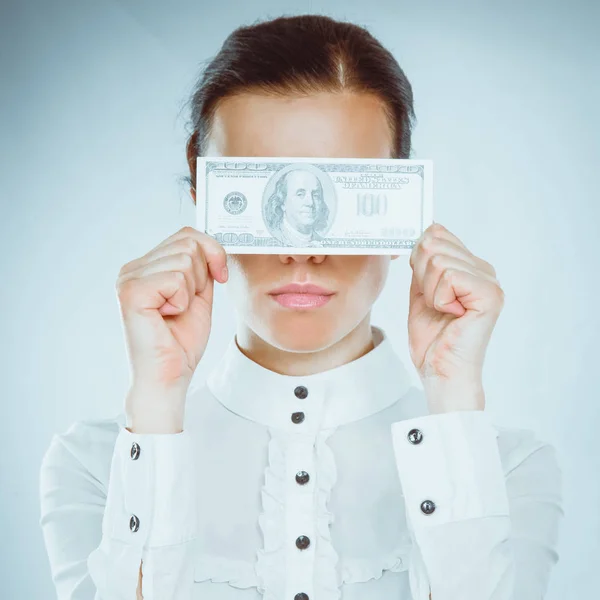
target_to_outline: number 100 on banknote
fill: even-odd
[[[230,254],[278,254],[292,251],[296,254],[409,254],[424,231],[433,221],[432,191],[433,165],[431,160],[399,159],[354,159],[259,157],[197,157],[196,191],[197,229],[215,238]]]

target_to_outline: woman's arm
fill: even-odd
[[[562,478],[553,447],[534,438],[529,430],[506,430],[498,434],[484,411],[457,411],[453,413],[424,416],[394,423],[392,427],[396,461],[406,503],[407,520],[415,545],[411,567],[411,590],[416,600],[452,600],[528,600],[545,597],[552,567],[558,562],[557,546],[559,522],[562,517]],[[417,428],[421,434],[411,436],[414,443],[409,442],[408,433]],[[431,500],[436,506],[424,504],[424,500]]]
[[[49,558],[52,576],[59,600],[107,600],[158,599],[189,600],[193,583],[192,545],[197,529],[195,477],[190,440],[186,432],[165,435],[135,434],[122,427],[116,436],[111,432],[112,445],[98,424],[81,422],[74,425],[65,433],[54,437],[43,459],[40,473],[41,525]]]
[[[142,567],[140,564],[140,568],[138,578],[138,585],[136,591],[136,600],[143,600],[142,589]]]

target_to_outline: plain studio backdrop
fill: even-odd
[[[555,444],[562,469],[566,516],[561,527],[560,560],[551,577],[547,600],[597,597],[600,536],[600,397],[598,393],[599,275],[598,220],[600,9],[594,1],[482,3],[384,0],[281,1],[159,1],[18,0],[2,3],[0,17],[2,260],[2,351],[3,381],[0,456],[0,597],[9,600],[55,598],[39,523],[38,481],[40,462],[54,432],[63,432],[74,420],[110,417],[122,410],[129,372],[115,289],[119,269],[185,225],[195,226],[194,204],[180,177],[186,174],[185,148],[187,112],[182,112],[202,63],[216,53],[227,34],[239,25],[283,14],[320,13],[366,25],[395,55],[413,85],[417,118],[412,157],[434,159],[434,219],[456,234],[473,253],[493,263],[507,298],[486,355],[484,379],[488,410],[498,424],[533,429],[539,438]],[[408,350],[406,324],[411,271],[406,256],[392,263],[388,283],[373,312],[373,324],[383,326],[420,387]],[[224,289],[216,283],[213,333],[194,382],[204,379],[235,332],[232,310]]]

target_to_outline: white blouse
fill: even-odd
[[[43,460],[40,473],[41,525],[59,600],[134,600],[142,562],[144,600],[430,600],[474,600],[539,600],[544,597],[554,564],[562,509],[562,474],[552,445],[537,440],[530,430],[493,426],[486,411],[464,411],[430,415],[423,392],[410,385],[409,376],[382,329],[373,326],[375,348],[351,363],[310,376],[285,376],[262,367],[242,354],[233,338],[223,358],[202,386],[189,389],[183,432],[176,434],[134,434],[125,429],[125,416],[75,423],[63,434],[54,436]]]

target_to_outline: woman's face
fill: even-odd
[[[226,288],[244,324],[265,342],[282,350],[294,352],[315,352],[333,345],[354,330],[369,315],[372,305],[384,286],[390,262],[390,256],[358,255],[353,256],[276,254],[241,255],[228,254],[229,278]],[[206,154],[210,156],[255,156],[389,158],[392,144],[391,134],[381,102],[372,95],[350,93],[340,94],[325,93],[302,97],[278,97],[248,93],[224,99],[216,110],[213,127]],[[276,301],[270,291],[290,283],[311,283],[335,292],[328,302],[317,308],[289,308]],[[314,189],[306,183],[293,180],[288,187],[288,193],[298,188],[304,191],[287,200],[287,207],[296,211],[308,209]]]

